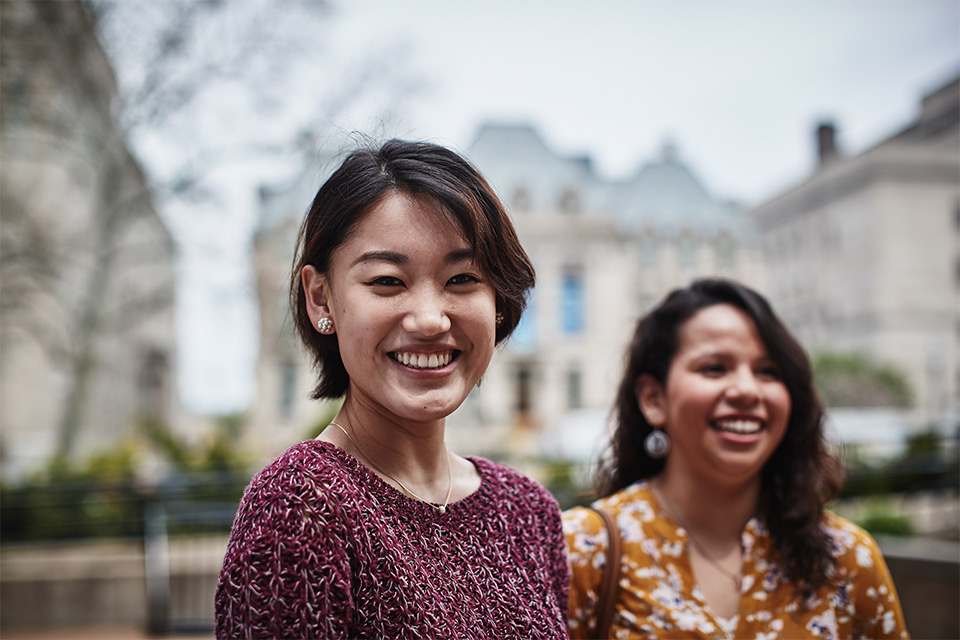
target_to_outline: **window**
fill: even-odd
[[[677,243],[677,255],[678,265],[682,268],[691,269],[695,266],[696,246],[693,238],[685,235],[680,238]]]
[[[507,343],[507,348],[513,352],[524,351],[533,351],[537,346],[537,309],[535,292],[530,292],[528,299],[527,306],[518,324]]]
[[[531,407],[531,395],[532,371],[530,365],[526,364],[521,364],[517,366],[515,374],[516,385],[515,408],[518,413],[525,413],[530,411]]]
[[[568,335],[581,333],[584,329],[584,279],[582,269],[578,267],[567,267],[562,275],[560,298],[561,305],[560,312],[561,331]]]
[[[529,211],[531,205],[529,193],[526,188],[521,186],[514,189],[511,201],[514,210],[519,211]]]
[[[286,361],[281,366],[281,383],[280,406],[280,414],[282,418],[287,419],[292,416],[295,398],[296,378],[296,364],[290,361]]]
[[[645,233],[639,238],[638,247],[638,253],[640,266],[645,267],[652,267],[656,266],[657,258],[657,244],[656,239],[651,233]]]
[[[137,380],[138,409],[142,414],[162,419],[166,417],[168,376],[169,365],[166,354],[162,349],[150,348],[141,357]]]
[[[567,409],[579,409],[583,407],[582,396],[582,375],[579,367],[573,364],[567,372]]]
[[[580,200],[575,189],[569,188],[564,190],[559,201],[559,208],[562,213],[578,213],[580,210]]]
[[[715,248],[716,263],[718,270],[729,272],[735,267],[735,247],[733,239],[729,236],[723,233],[716,241]]]

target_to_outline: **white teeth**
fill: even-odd
[[[452,356],[452,352],[448,351],[444,352],[428,354],[406,353],[394,353],[394,359],[403,364],[410,367],[424,369],[433,369],[443,367],[450,363]]]
[[[752,434],[761,431],[761,422],[753,420],[723,420],[716,422],[717,427],[724,431],[728,431],[739,434]]]

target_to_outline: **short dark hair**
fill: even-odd
[[[478,266],[494,287],[497,312],[504,318],[496,330],[496,343],[500,343],[514,331],[525,308],[527,292],[534,286],[535,273],[531,262],[521,246],[513,226],[501,202],[479,171],[457,153],[436,144],[393,139],[378,148],[354,150],[319,189],[301,225],[290,281],[290,297],[295,326],[318,372],[318,380],[311,397],[332,399],[342,397],[348,388],[349,378],[341,358],[336,334],[324,335],[315,330],[309,318],[300,273],[305,266],[311,265],[321,273],[328,273],[333,251],[344,242],[360,220],[390,193],[403,193],[433,199],[450,221],[457,225],[473,249]]]
[[[762,469],[760,509],[786,569],[791,576],[809,587],[823,584],[827,579],[832,561],[826,536],[820,529],[824,503],[838,494],[843,480],[842,466],[827,444],[824,432],[824,408],[815,387],[810,362],[802,347],[774,312],[767,300],[757,292],[735,281],[723,279],[698,279],[687,287],[672,291],[661,304],[639,320],[627,354],[627,361],[614,408],[615,431],[611,443],[611,455],[601,460],[597,469],[596,482],[599,495],[609,495],[638,480],[658,475],[664,468],[664,460],[651,458],[644,450],[643,441],[652,428],[639,409],[636,388],[640,374],[648,374],[665,386],[668,372],[679,345],[679,328],[700,309],[719,304],[729,304],[745,312],[752,320],[770,356],[777,364],[791,399],[791,411],[785,436]]]

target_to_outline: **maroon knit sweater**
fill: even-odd
[[[243,497],[232,530],[216,594],[217,638],[566,638],[568,572],[559,509],[553,497],[540,485],[511,469],[480,458],[471,458],[482,479],[479,490],[448,507],[444,514],[397,491],[340,448],[315,439],[292,447],[253,478]]]

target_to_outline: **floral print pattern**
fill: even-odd
[[[771,540],[760,517],[749,520],[741,535],[744,557],[739,615],[730,622],[712,614],[695,580],[687,553],[688,534],[664,513],[646,482],[641,481],[594,504],[615,515],[624,542],[620,582],[611,632],[615,638],[737,638],[765,640],[788,638],[909,638],[898,599],[887,566],[874,540],[858,526],[827,511],[822,524],[833,542],[831,550],[836,560],[835,585],[825,586],[803,603],[775,559]],[[564,527],[572,573],[569,604],[571,638],[588,638],[593,624],[608,540],[603,522],[593,510],[576,507],[564,513]]]

